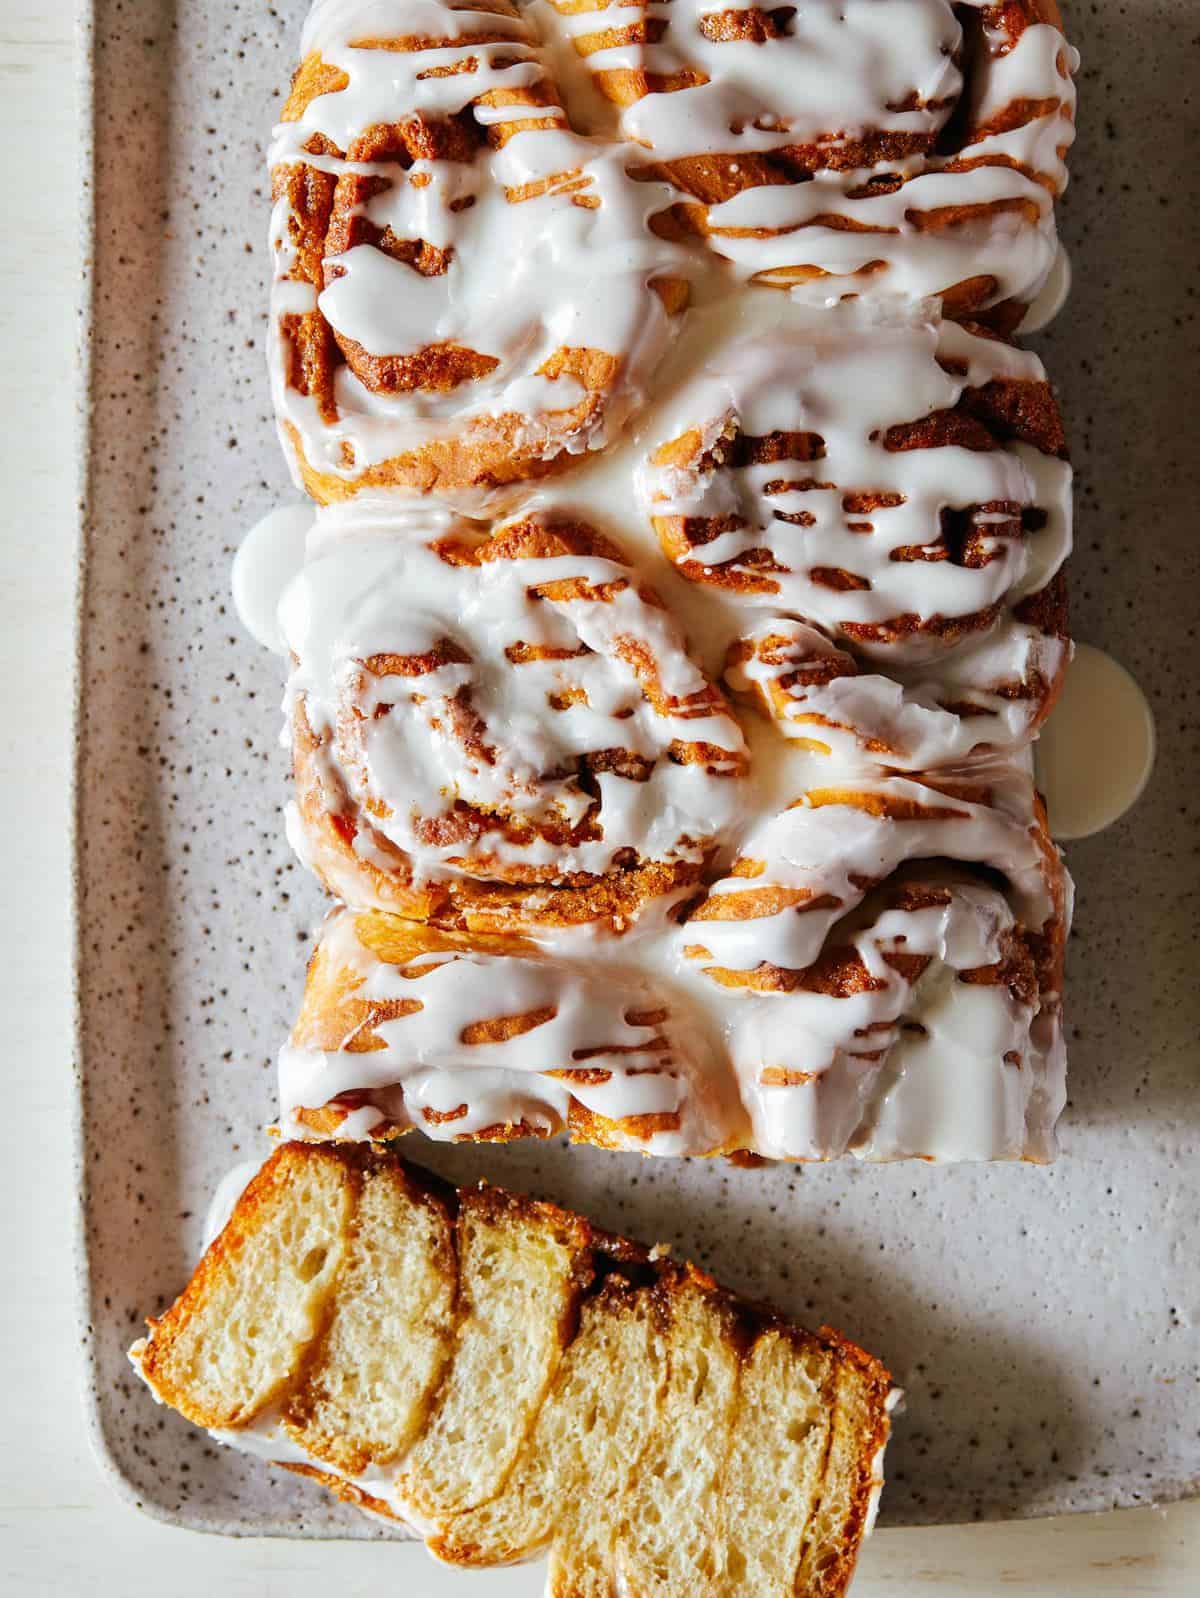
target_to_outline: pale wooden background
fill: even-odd
[[[72,695],[74,316],[79,270],[76,224],[79,190],[72,0],[0,0],[0,190],[7,204],[0,239],[0,473],[3,532],[0,545],[0,843],[9,911],[0,924],[0,967],[7,987],[8,1047],[4,1070],[10,1130],[0,1169],[0,1374],[4,1446],[0,1453],[0,1591],[14,1598],[137,1598],[166,1594],[170,1598],[326,1598],[331,1589],[348,1598],[397,1586],[418,1598],[536,1598],[541,1578],[527,1570],[465,1577],[433,1567],[421,1552],[381,1545],[211,1540],[154,1523],[115,1498],[91,1459],[83,1432],[72,1279],[70,964],[67,789]],[[1200,1506],[1199,1502],[1162,1513],[1152,1510],[1011,1526],[884,1533],[871,1540],[855,1590],[857,1598],[892,1598],[941,1592],[972,1598],[1018,1593],[1038,1598],[1200,1593]]]

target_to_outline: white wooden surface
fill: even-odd
[[[141,1595],[322,1598],[333,1588],[350,1598],[396,1584],[419,1598],[532,1598],[540,1583],[526,1571],[465,1578],[433,1567],[419,1551],[371,1545],[209,1540],[152,1522],[113,1496],[92,1461],[83,1432],[72,1282],[72,1210],[68,1160],[71,1099],[67,840],[74,515],[72,448],[74,301],[79,275],[75,236],[77,197],[72,0],[0,0],[0,190],[5,196],[6,225],[0,237],[0,522],[0,839],[8,912],[0,926],[0,967],[7,992],[8,1046],[4,1072],[11,1132],[0,1167],[0,1383],[0,1592],[15,1598],[137,1598]],[[1036,1598],[1200,1593],[1200,1506],[1199,1502],[1171,1509],[998,1527],[883,1533],[871,1541],[855,1598],[945,1593],[971,1598],[1018,1592]]]

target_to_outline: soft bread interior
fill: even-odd
[[[457,1564],[509,1563],[536,1553],[555,1538],[575,1501],[585,1497],[588,1514],[602,1513],[605,1502],[622,1489],[656,1420],[665,1368],[665,1337],[657,1294],[613,1278],[583,1307],[578,1332],[566,1351],[553,1384],[503,1492],[486,1504],[455,1518],[430,1546],[439,1557]],[[561,1544],[555,1550],[559,1567],[570,1551]]]
[[[413,1182],[396,1162],[371,1157],[362,1176],[352,1234],[341,1267],[326,1333],[285,1409],[284,1424],[300,1447],[348,1474],[359,1475],[371,1464],[385,1464],[401,1456],[425,1425],[431,1400],[451,1351],[457,1287],[453,1219],[445,1204]]]
[[[762,1598],[787,1598],[800,1589],[796,1583],[814,1507],[820,1500],[831,1431],[826,1386],[832,1361],[827,1350],[816,1341],[787,1327],[770,1327],[759,1333],[742,1365],[739,1394],[721,1490],[725,1537],[725,1575],[728,1589]]]
[[[482,1567],[550,1553],[550,1598],[609,1598],[618,1589],[640,1598],[822,1598],[845,1591],[865,1529],[888,1420],[889,1377],[876,1361],[828,1331],[815,1336],[731,1296],[698,1271],[663,1260],[560,1209],[487,1187],[455,1193],[414,1170],[388,1149],[353,1144],[287,1145],[277,1151],[250,1185],[179,1299],[132,1354],[156,1396],[230,1440],[256,1426],[255,1449],[311,1476],[363,1508],[421,1524],[432,1552],[451,1563]]]
[[[550,1206],[511,1196],[493,1188],[463,1194],[458,1231],[461,1309],[451,1371],[426,1430],[410,1454],[400,1479],[400,1494],[426,1519],[438,1521],[484,1502],[499,1491],[533,1424],[573,1327],[579,1296],[589,1277],[588,1229],[578,1218]]]
[[[667,1379],[660,1423],[652,1435],[623,1503],[616,1563],[629,1588],[645,1598],[659,1598],[685,1591],[699,1598],[715,1598],[721,1589],[721,1551],[724,1539],[720,1486],[737,1400],[741,1351],[739,1319],[730,1301],[696,1273],[686,1273],[672,1285]]]
[[[271,1403],[297,1376],[307,1349],[322,1329],[347,1242],[360,1179],[356,1167],[334,1153],[288,1145],[278,1151],[248,1185],[225,1228],[210,1248],[178,1302],[156,1323],[141,1355],[141,1370],[159,1397],[199,1425],[218,1430],[245,1425]]]

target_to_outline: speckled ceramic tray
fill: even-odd
[[[885,1524],[1014,1517],[1176,1498],[1200,1485],[1200,1099],[1200,988],[1194,952],[1200,881],[1196,795],[1200,456],[1184,432],[1200,409],[1194,290],[1200,174],[1186,113],[1196,12],[1161,0],[1132,0],[1126,7],[1078,6],[1072,30],[1084,53],[1081,133],[1062,225],[1076,260],[1077,291],[1043,349],[1061,389],[1079,469],[1075,630],[1126,661],[1148,690],[1160,721],[1158,774],[1134,814],[1105,834],[1069,850],[1080,893],[1070,967],[1071,1099],[1056,1167],[735,1168],[546,1147],[407,1150],[460,1180],[482,1175],[549,1194],[633,1235],[673,1241],[741,1290],[841,1328],[884,1356],[909,1394],[890,1455]],[[321,901],[282,838],[285,762],[276,740],[281,667],[242,635],[228,601],[229,563],[242,530],[289,490],[271,426],[263,355],[266,210],[262,136],[291,63],[305,0],[96,0],[83,37],[94,83],[90,469],[81,629],[78,810],[84,1275],[92,1426],[110,1474],[148,1510],[189,1525],[242,1533],[378,1535],[311,1487],[221,1450],[148,1399],[124,1361],[141,1316],[173,1297],[195,1256],[206,1195],[225,1168],[266,1147],[258,1130],[273,1114],[273,1054],[289,1020]]]

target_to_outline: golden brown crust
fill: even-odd
[[[839,1518],[840,1524],[831,1548],[822,1557],[807,1589],[813,1598],[841,1598],[850,1585],[868,1524],[872,1497],[881,1485],[880,1460],[890,1432],[888,1401],[892,1390],[891,1376],[881,1362],[828,1326],[821,1327],[818,1338],[834,1359],[835,1412],[830,1442],[830,1454],[837,1448],[849,1466]]]

